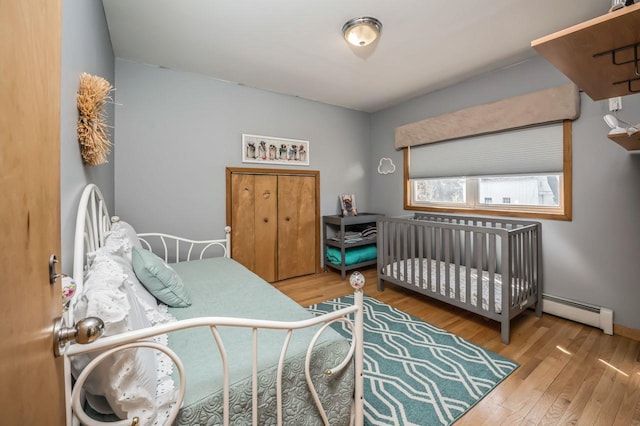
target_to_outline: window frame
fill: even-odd
[[[413,204],[412,195],[412,183],[409,177],[409,148],[403,148],[404,172],[404,209],[411,211],[426,211],[448,213],[457,213],[530,218],[540,219],[563,220],[568,221],[572,220],[572,120],[563,120],[563,169],[560,181],[561,194],[559,207],[552,209],[545,207],[527,206],[511,204],[507,205],[496,205],[489,207],[485,205],[479,207],[480,203],[475,203],[473,207],[459,206],[450,204],[436,205]],[[476,187],[474,193],[466,196],[477,198],[478,194]]]

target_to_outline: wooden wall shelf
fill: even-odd
[[[640,92],[640,79],[638,59],[640,55],[640,4],[634,4],[533,41],[530,45],[570,79],[594,101]]]
[[[627,150],[631,151],[640,150],[640,132],[630,136],[626,134],[618,134],[608,135],[608,138],[612,140],[620,145]]]

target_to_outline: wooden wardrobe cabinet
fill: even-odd
[[[227,222],[231,227],[231,257],[267,281],[271,282],[319,272],[319,171],[310,171],[267,169],[227,168]]]

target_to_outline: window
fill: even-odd
[[[405,208],[409,210],[423,210],[457,212],[473,212],[489,214],[570,220],[571,158],[564,159],[565,153],[570,153],[571,141],[571,121],[562,123],[503,132],[495,135],[488,135],[409,148],[405,154],[405,161],[409,161],[409,167],[405,167],[407,187]]]
[[[415,181],[415,201],[419,203],[434,203],[459,204],[463,205],[467,203],[466,193],[467,191],[466,184],[466,180],[462,178],[454,179],[427,179]]]

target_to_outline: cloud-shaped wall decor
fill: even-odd
[[[378,167],[378,173],[381,174],[390,174],[394,173],[396,168],[393,162],[390,158],[381,158]]]

